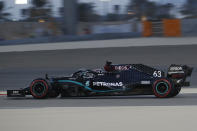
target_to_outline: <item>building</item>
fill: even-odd
[[[1,1],[3,1],[5,5],[4,12],[7,12],[11,14],[9,17],[10,21],[11,20],[17,21],[23,19],[23,17],[21,11],[23,9],[24,9],[28,8],[32,6],[31,4],[31,0],[0,0]],[[52,15],[56,17],[60,15],[59,13],[59,9],[62,5],[62,0],[49,0],[49,5],[47,6],[51,6],[52,10]]]

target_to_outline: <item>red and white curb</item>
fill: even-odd
[[[0,91],[0,96],[6,96],[7,94],[7,92],[5,91]]]

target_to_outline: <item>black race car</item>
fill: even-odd
[[[25,88],[21,90],[7,90],[7,97],[24,97],[27,95],[31,95],[35,98],[39,99],[48,98],[54,98],[59,96],[64,97],[81,97],[86,96],[109,95],[154,95],[159,98],[163,98],[172,97],[176,96],[180,91],[182,86],[189,86],[189,82],[186,82],[186,78],[191,76],[193,68],[189,67],[185,65],[171,65],[168,70],[166,75],[163,71],[141,64],[119,64],[115,65],[110,62],[106,62],[104,69],[88,70],[80,70],[74,73],[70,76],[62,77],[54,77],[50,78],[47,74],[45,78],[40,78],[33,80],[29,87]]]

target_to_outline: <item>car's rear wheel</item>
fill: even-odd
[[[47,97],[50,89],[51,87],[51,86],[47,81],[47,80],[39,78],[40,79],[37,79],[33,80],[30,86],[30,91],[32,96],[37,99],[42,99]]]
[[[164,98],[171,97],[173,92],[174,92],[173,85],[171,81],[165,78],[160,78],[162,79],[157,79],[153,84],[153,91],[155,96],[159,98]]]

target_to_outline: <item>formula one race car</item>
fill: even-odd
[[[110,95],[154,95],[159,98],[163,98],[172,97],[176,96],[180,91],[182,86],[188,85],[189,87],[189,82],[186,82],[186,78],[191,76],[193,68],[189,67],[185,65],[171,65],[168,69],[167,74],[160,70],[141,64],[121,64],[115,65],[110,62],[106,62],[104,69],[90,70],[80,70],[67,77],[54,77],[50,78],[47,74],[45,78],[40,78],[33,80],[29,87],[25,88],[21,90],[7,90],[7,97],[24,97],[27,95],[31,95],[35,98],[39,99],[48,98],[54,98],[59,96],[64,97],[78,97],[87,96]]]

